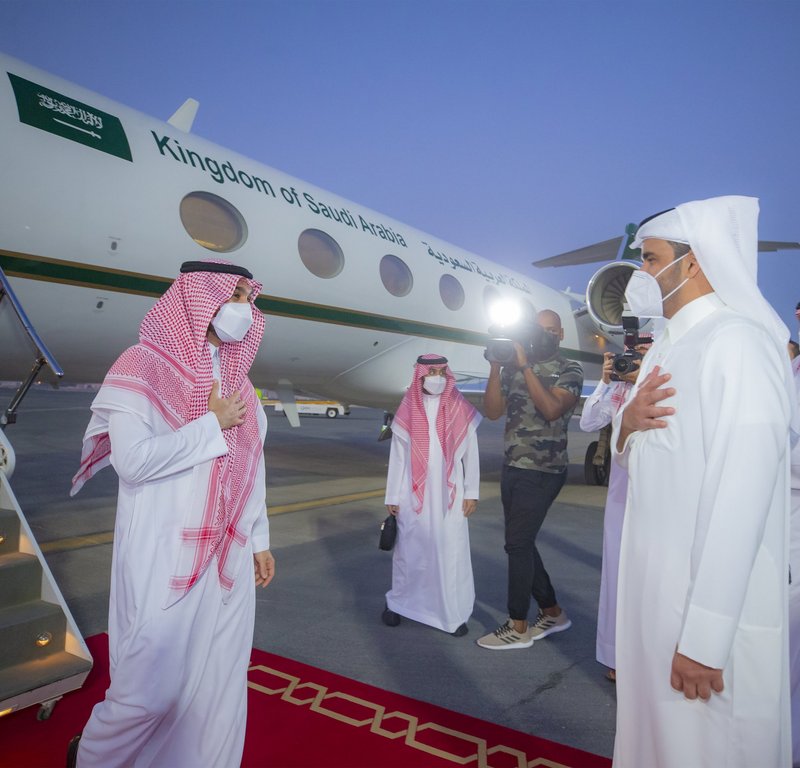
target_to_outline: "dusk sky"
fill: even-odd
[[[201,102],[194,133],[557,287],[582,292],[598,264],[582,268],[538,270],[530,262],[622,234],[625,224],[681,202],[723,194],[746,194],[761,198],[760,238],[800,241],[798,208],[800,100],[800,2],[738,1],[653,2],[453,0],[229,0],[225,2],[0,0],[0,50],[165,121],[188,96]],[[797,337],[794,307],[800,297],[800,250],[760,256],[761,289]]]

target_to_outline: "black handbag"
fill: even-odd
[[[391,551],[395,544],[397,533],[397,523],[396,516],[390,514],[381,524],[379,543],[379,549],[385,551]]]

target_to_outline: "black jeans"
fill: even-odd
[[[536,537],[549,509],[565,482],[567,473],[549,473],[503,465],[501,481],[501,493],[505,522],[505,550],[508,556],[508,607],[510,619],[527,621],[532,595],[541,610],[557,605],[556,595],[536,546]]]

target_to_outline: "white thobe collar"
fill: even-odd
[[[212,374],[214,379],[221,382],[221,370],[220,363],[219,348],[208,341],[208,345],[210,350],[212,365]]]
[[[724,302],[714,293],[709,293],[695,299],[680,309],[673,317],[669,319],[665,327],[664,332],[671,344],[677,343],[679,339],[700,322],[717,310],[725,306]]]
[[[427,416],[429,420],[429,422],[435,418],[438,414],[441,398],[440,394],[435,395],[427,393],[423,391],[423,405]]]

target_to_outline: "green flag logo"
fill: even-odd
[[[78,101],[15,75],[8,73],[16,99],[20,121],[27,124],[126,160],[132,161],[131,151],[122,124],[118,118]]]

